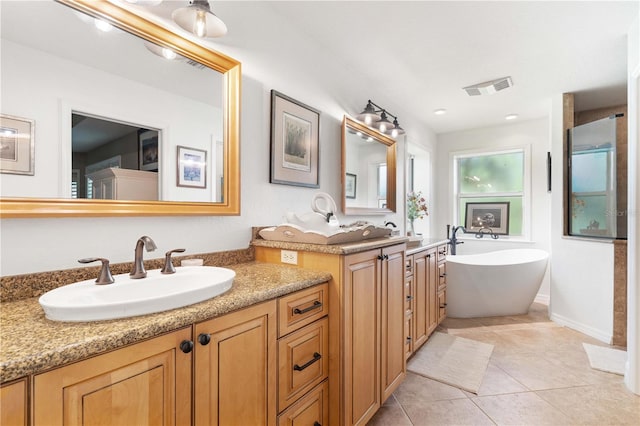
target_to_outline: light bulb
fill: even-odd
[[[382,122],[379,126],[379,128],[380,132],[385,133],[387,129],[386,125],[383,123]]]
[[[399,133],[397,129],[394,128],[391,133],[391,135],[394,139],[395,138],[397,137]]]
[[[372,122],[372,118],[370,116],[366,116],[364,122],[365,120],[365,124],[370,125]]]
[[[206,12],[201,10],[196,11],[196,16],[194,26],[194,32],[198,37],[202,38],[206,36]]]

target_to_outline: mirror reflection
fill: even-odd
[[[44,166],[39,163],[34,175],[29,178],[8,174],[3,175],[2,197],[72,198],[214,202],[223,202],[224,168],[224,112],[222,107],[224,97],[223,74],[192,60],[113,27],[98,29],[93,18],[56,2],[3,2],[1,18],[2,52],[2,113],[34,119],[36,128],[35,156],[50,159]],[[192,186],[178,186],[178,145],[203,152],[208,160],[198,177],[202,182]],[[132,189],[124,194],[116,192],[117,187]]]
[[[395,211],[395,141],[388,137],[360,123],[345,116],[343,123],[343,159],[342,163],[343,195],[343,210],[345,214],[382,214]]]

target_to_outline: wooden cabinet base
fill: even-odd
[[[278,417],[278,426],[323,426],[329,424],[329,389],[328,382],[325,380],[302,398],[292,405]]]

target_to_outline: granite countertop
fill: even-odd
[[[341,244],[317,244],[301,243],[284,241],[266,240],[258,238],[251,241],[251,245],[256,246],[298,251],[304,251],[343,255],[356,253],[372,249],[384,247],[407,242],[409,238],[401,236],[392,236],[389,237],[365,240],[351,243]]]
[[[57,322],[46,319],[36,297],[0,303],[0,383],[43,371],[126,345],[140,341],[245,307],[328,281],[332,277],[328,272],[308,270],[284,265],[250,262],[227,266],[237,272],[232,288],[222,295],[203,302],[170,311],[116,320],[93,322]]]
[[[407,248],[406,254],[409,255],[415,254],[415,253],[438,246],[442,244],[445,244],[449,241],[446,239],[426,238],[421,241],[419,245],[410,247]]]

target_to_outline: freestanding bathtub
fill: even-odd
[[[451,255],[447,257],[446,271],[447,275],[447,316],[455,318],[465,318],[526,314],[541,285],[547,266],[549,256],[547,252],[537,249],[510,249],[471,255]]]

